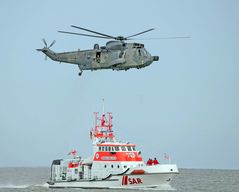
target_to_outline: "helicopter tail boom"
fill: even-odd
[[[57,59],[56,55],[57,55],[55,52],[46,47],[45,47],[41,49],[35,49],[38,51],[42,52],[46,55],[45,59],[46,61],[47,57],[51,58],[51,59],[56,61]]]

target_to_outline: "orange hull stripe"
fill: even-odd
[[[142,161],[142,157],[137,154],[139,153],[135,152],[117,152],[114,154],[113,154],[110,152],[97,152],[96,154],[95,152],[94,159],[92,160],[97,161]]]

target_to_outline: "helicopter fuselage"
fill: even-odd
[[[114,41],[108,41],[105,46],[101,47],[97,44],[95,44],[93,49],[89,50],[76,51],[70,52],[56,53],[49,48],[54,45],[55,41],[53,41],[48,47],[44,38],[43,41],[46,46],[42,49],[36,49],[42,52],[47,56],[53,60],[56,61],[74,64],[78,65],[81,72],[78,74],[81,75],[84,70],[97,70],[102,69],[123,70],[127,70],[131,68],[136,68],[140,69],[149,65],[154,61],[158,61],[160,57],[156,56],[151,56],[144,47],[144,44],[136,43],[127,43],[124,41],[130,40],[134,37],[154,30],[154,28],[149,29],[126,37],[122,36],[114,36],[73,25],[70,27],[86,31],[89,33],[93,33],[94,35],[90,34],[80,33],[65,31],[59,31],[57,32],[68,34],[84,36],[105,39],[114,39]]]
[[[81,71],[86,70],[112,69],[115,70],[127,70],[131,68],[142,68],[150,65],[154,61],[156,61],[160,58],[157,56],[151,56],[144,47],[144,45],[139,43],[125,43],[121,41],[109,41],[105,46],[101,47],[97,44],[94,45],[94,49],[88,50],[81,50],[70,52],[56,53],[52,51],[46,47],[40,50],[53,60],[56,61],[73,64],[77,64]]]

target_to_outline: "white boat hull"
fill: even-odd
[[[158,165],[160,166],[155,166],[149,167],[151,166],[146,166],[144,167],[148,170],[143,174],[134,174],[112,175],[105,179],[93,180],[89,180],[69,181],[65,181],[49,182],[49,188],[154,188],[162,186],[169,185],[169,184],[174,177],[178,174],[177,166],[175,165]]]

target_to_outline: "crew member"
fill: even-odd
[[[153,162],[153,161],[150,157],[149,160],[148,160],[146,165],[148,166],[152,166]]]
[[[158,165],[159,163],[157,159],[155,158],[154,157],[153,164],[154,165]]]

